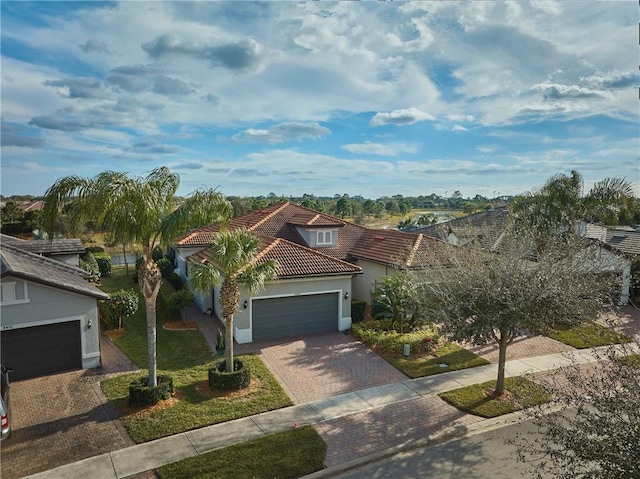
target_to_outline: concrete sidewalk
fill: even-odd
[[[436,394],[461,387],[494,379],[497,374],[497,364],[483,366],[400,382],[340,395],[202,428],[121,449],[29,476],[34,479],[54,478],[77,479],[89,477],[93,479],[121,479],[189,457],[270,434],[305,425],[322,425],[339,418],[344,418],[367,411],[382,410],[394,405],[400,407],[409,406],[411,401],[442,401]],[[566,353],[560,353],[510,361],[506,365],[506,377],[552,370],[567,365],[594,362],[607,350],[603,347]],[[496,420],[484,420],[467,414],[471,419],[467,424],[479,424],[487,421],[492,424]],[[441,424],[432,432],[440,434],[452,428],[448,424]],[[329,475],[331,470],[320,471],[325,475]]]

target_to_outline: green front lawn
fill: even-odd
[[[139,443],[201,427],[292,405],[291,401],[273,376],[256,355],[242,355],[243,363],[252,369],[252,384],[241,392],[223,395],[214,395],[208,385],[208,370],[214,359],[208,343],[199,331],[168,331],[159,326],[157,330],[157,352],[158,374],[167,374],[173,377],[175,392],[171,399],[156,406],[141,410],[132,409],[128,405],[128,386],[131,381],[141,376],[140,373],[123,375],[102,381],[102,389],[118,411],[124,424],[132,438]],[[119,348],[141,368],[147,368],[147,345],[145,307],[141,300],[138,312],[124,321],[124,333],[114,340]],[[116,291],[131,278],[116,274],[112,277],[103,279],[102,287],[106,291]],[[167,284],[162,288],[172,288]]]
[[[209,425],[227,421],[293,405],[276,380],[256,354],[239,356],[247,367],[252,368],[252,384],[244,390],[225,394],[212,392],[209,387],[207,372],[212,363],[206,363],[194,366],[159,371],[159,374],[168,374],[172,376],[175,390],[172,398],[155,406],[140,410],[131,408],[128,404],[128,386],[131,381],[141,376],[140,374],[128,374],[108,379],[102,382],[102,388],[105,394],[119,412],[122,422],[135,442],[139,443]]]
[[[597,323],[589,321],[580,325],[564,328],[559,327],[550,331],[547,335],[551,338],[578,349],[582,349],[608,345],[612,344],[627,343],[631,342],[631,338],[627,336],[616,333],[610,329]]]
[[[220,449],[161,467],[157,471],[162,479],[234,479],[238,478],[255,479],[295,479],[322,469],[326,452],[326,445],[316,431],[310,425],[259,438],[248,442]]]
[[[551,399],[541,386],[523,377],[505,378],[505,394],[497,398],[491,395],[497,381],[489,381],[438,394],[441,398],[462,411],[486,418],[491,418],[510,413],[526,408],[546,403]]]
[[[421,357],[410,357],[407,359],[399,355],[382,353],[382,357],[385,359],[409,377],[414,378],[429,376],[446,372],[475,367],[490,364],[489,361],[469,351],[454,343],[449,342],[437,348],[432,355],[425,355]],[[443,363],[448,366],[442,367]]]

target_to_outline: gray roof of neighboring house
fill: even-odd
[[[609,227],[592,224],[587,224],[586,233],[586,237],[597,239],[603,242],[619,251],[628,255],[635,256],[640,255],[640,230],[633,229],[632,227]]]
[[[450,234],[453,234],[460,239],[468,239],[477,243],[487,250],[495,248],[501,236],[507,227],[509,213],[508,208],[502,207],[475,214],[470,215],[434,225],[412,228],[410,232],[416,234],[420,233],[427,236],[447,241]]]
[[[31,240],[26,240],[2,234],[0,234],[0,243],[13,245],[30,252],[37,254],[51,255],[66,254],[80,254],[86,251],[80,239]]]
[[[85,280],[87,272],[83,270],[37,254],[32,253],[13,245],[3,242],[0,252],[0,267],[1,277],[12,276],[51,286],[57,288],[101,299],[108,299],[108,295]]]

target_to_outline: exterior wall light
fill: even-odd
[[[90,318],[87,323],[87,328],[90,329],[92,328],[92,321]]]
[[[245,300],[243,304],[244,309],[247,309],[249,302],[248,304],[248,300]]]
[[[344,297],[345,301],[347,299],[349,299],[350,295],[351,294],[347,291],[348,292],[345,292]]]

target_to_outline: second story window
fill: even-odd
[[[332,239],[332,231],[330,230],[318,230],[317,233],[317,237],[316,244],[319,246],[330,246],[333,244]]]

